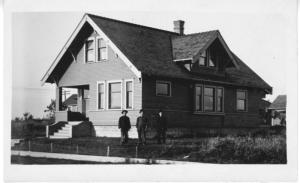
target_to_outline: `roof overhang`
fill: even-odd
[[[237,69],[239,69],[239,65],[238,65],[236,60],[225,41],[221,35],[219,31],[218,30],[214,37],[211,38],[206,44],[206,45],[201,48],[197,54],[193,56],[193,59],[195,59],[199,57],[203,51],[204,51],[217,39],[219,39],[221,43],[228,55],[232,61],[234,65]]]
[[[141,77],[141,73],[132,63],[122,52],[110,39],[96,24],[88,15],[89,14],[85,14],[80,21],[76,28],[68,39],[67,41],[61,50],[58,55],[52,63],[44,75],[41,80],[41,85],[44,85],[57,65],[60,61],[65,53],[69,48],[72,43],[84,25],[85,23],[89,23],[98,34],[100,34],[107,43],[112,49],[120,58],[131,70],[139,79]]]

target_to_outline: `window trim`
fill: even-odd
[[[134,80],[132,79],[125,79],[124,81],[125,85],[124,90],[125,88],[125,93],[124,91],[125,95],[125,109],[128,110],[133,110],[134,108]],[[127,85],[127,82],[132,82],[132,107],[131,108],[127,108],[127,95],[126,97],[127,93],[127,87],[126,89]]]
[[[248,90],[242,89],[237,89],[235,95],[236,93],[236,101],[235,99],[236,111],[239,112],[248,112]],[[238,110],[237,105],[238,96],[237,95],[238,92],[245,92],[245,110]]]
[[[102,111],[107,109],[106,106],[106,85],[105,81],[97,81],[97,83],[96,88],[97,86],[96,93],[97,91],[96,96],[96,111]],[[104,86],[104,92],[103,90],[104,98],[104,105],[103,109],[99,109],[98,107],[99,105],[99,89],[98,85],[101,84],[105,85]]]
[[[107,91],[106,100],[107,101],[106,104],[107,104],[106,106],[107,108],[105,109],[110,110],[122,110],[123,108],[123,80],[109,80],[108,82],[107,80],[107,84],[106,91]],[[120,93],[121,97],[121,101],[120,108],[118,109],[113,109],[109,108],[109,101],[110,103],[109,98],[109,94],[110,96],[109,89],[109,84],[111,83],[120,83],[121,85],[120,87],[121,91],[121,95]]]
[[[204,112],[203,107],[204,103],[203,102],[203,86],[205,85],[199,84],[195,84],[194,91],[194,111],[197,112]],[[197,108],[196,103],[196,87],[201,87],[201,105],[200,103],[201,107],[201,110],[196,110],[196,106]]]
[[[225,108],[224,109],[225,103],[224,105],[225,97],[225,91],[224,87],[220,86],[209,85],[201,84],[197,84],[197,82],[194,86],[194,92],[193,96],[194,100],[194,109],[193,113],[196,114],[203,114],[218,115],[222,115],[226,112],[224,112]],[[212,111],[205,111],[204,108],[204,91],[205,87],[214,88],[215,92],[214,95],[214,101],[215,109]],[[195,93],[196,89],[196,86],[201,86],[202,88],[202,111],[196,111],[196,97]],[[223,109],[220,113],[220,111],[217,111],[217,89],[219,88],[223,89],[223,100],[222,98],[223,106],[222,104]]]
[[[84,45],[84,63],[85,63],[87,64],[96,62],[96,56],[95,58],[96,52],[96,44],[95,37],[89,37],[89,38],[85,40]],[[94,56],[94,60],[89,62],[87,60],[87,53],[86,55],[87,49],[87,42],[93,40],[94,54],[95,52]]]
[[[172,85],[171,81],[160,80],[156,80],[155,86],[156,92],[156,96],[163,97],[172,97]],[[169,95],[159,95],[158,92],[157,87],[157,83],[162,83],[169,84],[170,88],[169,89]]]
[[[95,56],[96,56],[95,62],[100,62],[109,60],[108,59],[108,48],[107,41],[105,41],[103,37],[99,36],[98,36],[94,39],[96,40],[96,44],[95,49],[96,47],[95,51],[96,50]],[[99,40],[102,39],[105,43],[106,54],[105,57],[107,58],[103,59],[98,60],[98,50],[99,46],[98,41]]]

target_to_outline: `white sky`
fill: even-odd
[[[260,76],[273,87],[273,95],[266,97],[272,101],[278,94],[286,94],[286,63],[296,52],[296,48],[292,47],[295,40],[291,40],[291,34],[296,34],[296,23],[294,17],[292,17],[294,9],[288,1],[275,0],[273,1],[263,1],[266,3],[258,3],[258,1],[247,1],[247,3],[238,3],[239,1],[225,1],[228,2],[236,2],[234,7],[229,4],[204,1],[190,1],[190,4],[174,4],[166,11],[161,7],[151,6],[150,3],[147,11],[136,11],[135,7],[124,6],[123,11],[94,11],[89,13],[96,14],[107,17],[130,22],[172,31],[173,29],[173,20],[181,19],[185,21],[185,34],[218,29],[231,50],[238,56]],[[68,38],[80,20],[84,12],[80,13],[68,12],[55,12],[37,13],[14,13],[12,17],[13,53],[12,84],[13,86],[12,117],[20,116],[27,111],[38,117],[43,117],[43,111],[49,103],[51,98],[55,98],[54,86],[48,85],[41,87],[40,80],[61,49]],[[290,61],[296,64],[297,60]],[[150,1],[154,3],[158,1]]]

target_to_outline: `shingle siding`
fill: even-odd
[[[143,80],[143,108],[145,109],[145,113],[151,120],[153,115],[161,108],[165,111],[168,119],[168,126],[171,127],[226,127],[256,127],[260,124],[259,113],[259,100],[265,96],[261,90],[242,87],[235,87],[223,85],[218,85],[210,83],[197,83],[211,86],[224,87],[224,114],[210,113],[194,113],[194,86],[196,83],[184,81],[161,78],[155,78],[145,77]],[[157,80],[171,81],[172,85],[172,97],[166,97],[156,96],[155,84]],[[236,109],[236,93],[237,89],[247,90],[248,98],[247,112],[238,112]]]

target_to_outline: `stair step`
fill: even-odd
[[[48,138],[53,139],[65,139],[70,138],[72,137],[64,136],[54,136],[52,135]]]
[[[69,133],[66,133],[56,132],[52,135],[65,136],[69,136]]]

